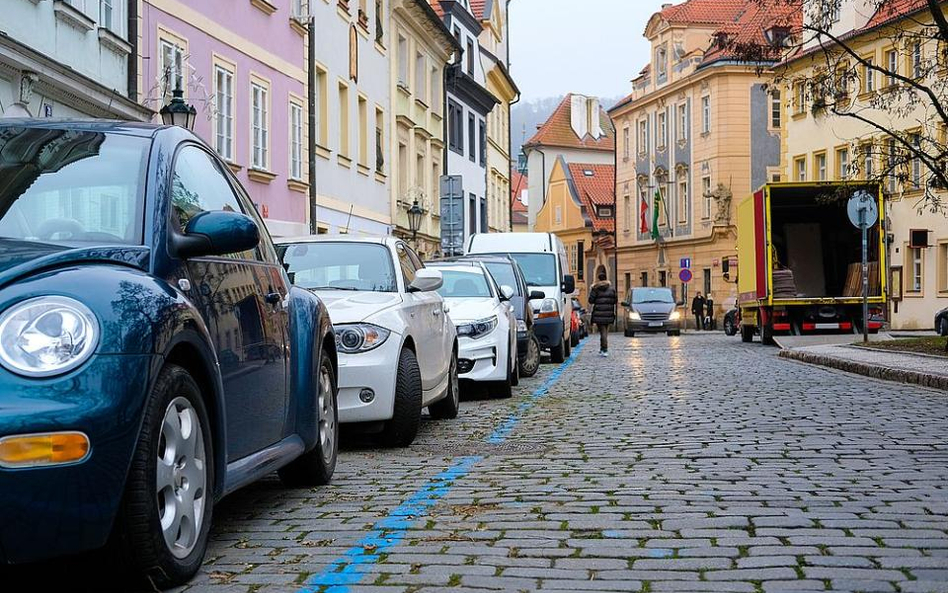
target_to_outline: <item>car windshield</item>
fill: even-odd
[[[0,126],[0,237],[71,244],[103,243],[138,244],[142,243],[143,209],[143,191],[150,143],[148,139],[110,133]]]
[[[294,284],[312,290],[339,290],[383,292],[397,292],[394,268],[389,250],[383,245],[367,243],[335,242],[324,243],[301,243],[282,245],[279,250],[284,264],[291,275]]]
[[[493,254],[496,255],[509,255],[514,258],[520,267],[528,286],[555,286],[560,283],[557,279],[556,262],[554,254],[522,253],[511,253],[507,254]]]
[[[509,286],[514,292],[514,296],[523,296],[520,292],[520,287],[515,275],[514,268],[511,263],[485,263],[485,265],[498,286]]]
[[[667,288],[641,288],[632,290],[632,304],[653,303],[661,303],[674,304],[674,299],[671,290]]]
[[[486,278],[482,273],[475,271],[465,271],[446,269],[441,269],[443,280],[443,285],[438,291],[441,296],[447,298],[490,298],[492,294]]]

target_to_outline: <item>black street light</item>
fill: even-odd
[[[183,89],[177,88],[172,91],[173,96],[169,104],[163,106],[160,112],[162,120],[165,125],[175,125],[193,131],[193,127],[195,122],[197,113],[194,106],[186,103],[183,98]]]
[[[409,229],[412,233],[412,240],[416,240],[417,233],[420,228],[422,220],[423,212],[416,199],[414,200],[412,206],[407,210],[408,217]]]

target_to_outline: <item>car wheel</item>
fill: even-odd
[[[564,355],[567,359],[571,355],[572,347],[572,333],[570,333],[564,341]]]
[[[727,336],[734,336],[736,333],[736,329],[733,321],[730,317],[726,317],[724,321],[724,331]]]
[[[667,334],[670,337],[676,337],[681,335],[681,334],[680,330],[671,330],[673,331],[668,331]]]
[[[214,452],[209,420],[198,385],[184,368],[170,364],[161,370],[145,406],[144,416],[129,471],[113,534],[112,547],[156,587],[163,589],[184,583],[196,574],[204,559],[214,504]]]
[[[514,386],[518,386],[520,382],[520,374],[519,370],[518,359],[515,346],[511,351],[511,359],[508,366],[512,369],[512,379],[511,384]]]
[[[336,382],[333,367],[328,353],[323,350],[320,360],[317,389],[317,443],[312,449],[278,471],[281,479],[286,486],[300,487],[324,485],[329,483],[334,472],[338,453],[339,431]]]
[[[555,347],[550,347],[550,356],[551,362],[556,364],[563,363],[565,360],[566,355],[564,353],[566,349],[566,340],[563,338],[561,338],[560,344]]]
[[[747,343],[753,342],[754,331],[754,327],[750,326],[742,325],[741,328],[741,336],[742,342]]]
[[[635,336],[635,332],[633,330],[626,328],[624,331],[624,336],[627,337],[633,337]]]
[[[507,367],[506,379],[496,383],[496,394],[502,399],[507,399],[512,397],[513,393],[513,377],[515,365],[511,365],[508,363]]]
[[[420,423],[422,404],[422,386],[420,368],[415,355],[410,349],[404,348],[399,356],[393,411],[393,417],[387,422],[380,436],[381,441],[385,446],[396,447],[406,447],[410,445],[417,434]]]
[[[948,317],[941,319],[939,329],[939,334],[942,336],[948,336]]]
[[[579,332],[574,333],[576,334],[571,334],[570,341],[571,347],[577,347],[580,341],[580,337]]]
[[[530,335],[527,346],[527,352],[522,362],[519,363],[519,372],[522,377],[533,377],[538,371],[540,363],[540,349],[539,344],[535,335]]]
[[[445,398],[429,406],[429,412],[432,418],[437,419],[453,419],[457,418],[459,411],[459,386],[457,360],[457,351],[455,350],[452,354],[449,370],[448,391]]]

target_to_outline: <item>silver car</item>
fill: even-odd
[[[627,310],[625,336],[630,337],[634,336],[636,332],[643,332],[656,333],[665,332],[670,336],[680,335],[683,322],[682,313],[677,309],[681,304],[676,302],[671,289],[663,287],[639,287],[631,290],[627,301],[621,303]]]

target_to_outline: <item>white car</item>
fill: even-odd
[[[510,302],[514,290],[508,286],[498,286],[482,263],[475,261],[459,261],[455,262],[431,263],[428,267],[441,271],[443,281],[439,291],[450,308],[450,316],[456,327],[459,343],[459,375],[461,379],[495,383],[501,397],[511,397],[513,387],[519,383],[519,370],[517,362],[517,327],[515,314]]]
[[[408,446],[417,434],[423,408],[427,407],[431,416],[437,419],[452,419],[458,416],[458,339],[442,298],[437,291],[443,285],[441,272],[426,267],[408,245],[396,238],[362,238],[326,235],[278,241],[280,255],[293,283],[313,291],[326,305],[334,327],[339,365],[338,415],[340,423],[361,423],[366,430],[380,429],[383,443],[390,446]]]

